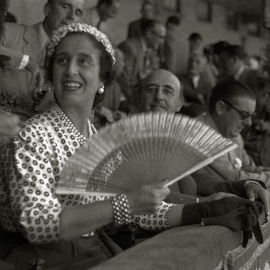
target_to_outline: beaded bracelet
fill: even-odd
[[[130,214],[128,201],[125,194],[121,194],[116,196],[111,199],[112,206],[113,208],[114,220],[116,224],[121,225],[130,223]]]

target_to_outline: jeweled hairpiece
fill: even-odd
[[[94,37],[96,40],[102,44],[110,57],[112,62],[113,67],[116,61],[115,57],[115,53],[112,45],[107,36],[95,28],[87,24],[79,23],[70,23],[67,25],[63,26],[58,29],[54,31],[52,35],[48,41],[45,46],[44,55],[42,58],[42,64],[44,64],[45,58],[50,58],[53,54],[55,50],[55,48],[58,44],[67,34],[72,32],[77,33],[75,32],[87,33]]]

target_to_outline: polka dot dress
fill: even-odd
[[[91,203],[95,201],[109,199],[103,196],[67,195],[59,195],[55,193],[56,187],[59,180],[62,169],[68,160],[80,146],[81,140],[81,136],[78,131],[74,132],[74,128],[71,129],[66,118],[58,107],[55,104],[51,109],[44,113],[37,115],[25,122],[18,136],[13,139],[2,151],[1,156],[0,201],[0,219],[2,227],[8,231],[21,232],[31,243],[45,243],[59,240],[60,235],[59,232],[59,215],[64,207],[71,207],[75,205]],[[132,221],[149,230],[159,230],[168,228],[167,219],[167,214],[172,205],[162,203],[157,215],[133,216]],[[93,126],[91,130],[95,130]]]

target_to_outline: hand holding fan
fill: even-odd
[[[90,193],[115,194],[125,192],[136,187],[160,181],[164,179],[168,179],[167,186],[175,182],[210,163],[218,157],[237,147],[237,145],[223,137],[210,127],[199,121],[180,114],[164,113],[148,113],[146,114],[138,114],[121,120],[103,129],[80,148],[77,151],[69,160],[63,170],[61,176],[56,192],[61,194]]]

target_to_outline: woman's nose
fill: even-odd
[[[78,73],[78,68],[76,64],[77,63],[71,62],[69,64],[66,72],[68,76],[69,74],[70,76],[74,75],[77,75]]]

